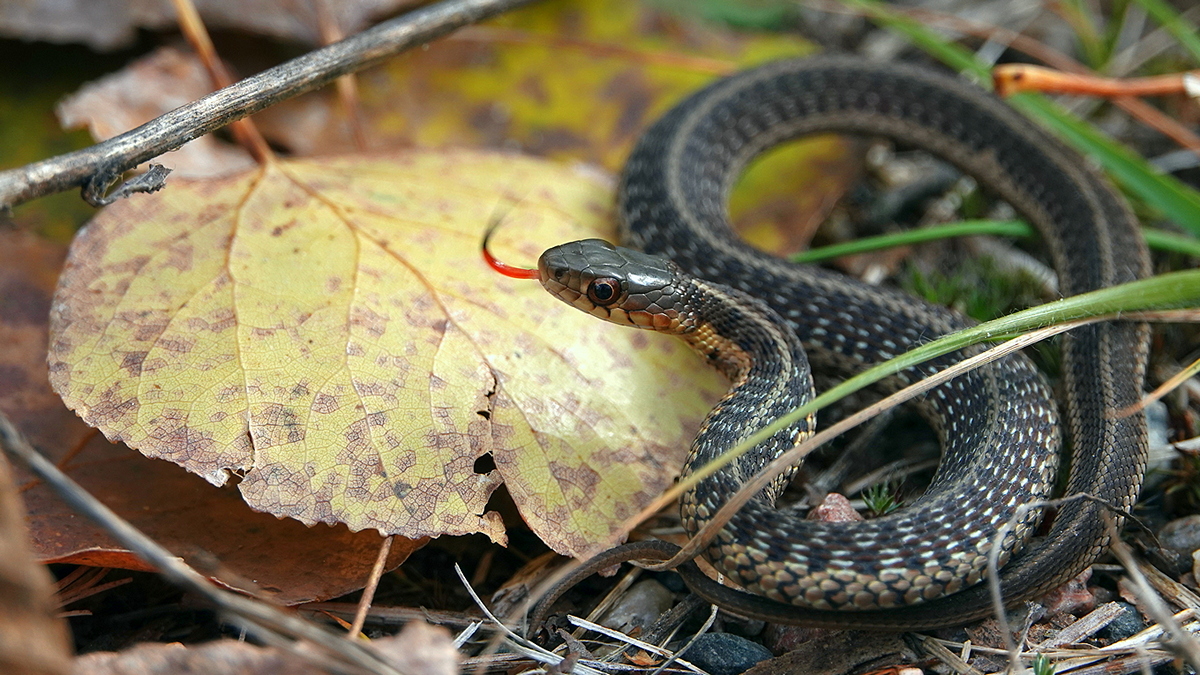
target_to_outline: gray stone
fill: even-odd
[[[1191,557],[1194,551],[1200,550],[1200,515],[1191,515],[1171,521],[1160,530],[1158,537],[1163,546],[1177,551],[1186,556]]]
[[[680,656],[713,675],[739,675],[760,662],[772,658],[772,653],[764,646],[741,637],[726,633],[708,633],[699,637],[696,642]]]
[[[1125,639],[1144,629],[1146,625],[1137,609],[1131,604],[1124,602],[1119,602],[1124,610],[1116,619],[1097,632],[1098,637],[1114,641]]]
[[[674,600],[673,594],[658,581],[647,579],[635,583],[601,619],[599,623],[604,626],[627,633],[639,628],[642,633],[665,612],[671,608]]]

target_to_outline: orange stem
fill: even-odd
[[[215,89],[219,89],[229,86],[234,80],[217,55],[209,34],[200,16],[191,0],[172,0],[177,13],[181,31],[197,53],[208,72]],[[230,131],[239,144],[248,151],[259,165],[274,158],[274,154],[257,128],[248,117],[230,123]]]
[[[1024,91],[1036,91],[1047,93],[1079,94],[1110,98],[1129,96],[1148,96],[1187,93],[1185,78],[1189,76],[1195,77],[1196,73],[1179,73],[1152,77],[1117,79],[1085,74],[1068,73],[1043,67],[1025,64],[1005,64],[996,66],[993,70],[993,77],[997,92],[1003,96]]]

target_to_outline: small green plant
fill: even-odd
[[[1036,304],[1040,301],[1041,283],[1025,272],[1000,270],[991,258],[983,257],[963,263],[958,270],[950,272],[934,271],[926,273],[911,265],[902,285],[909,291],[933,303],[950,306],[977,320],[984,321]]]
[[[1047,656],[1039,653],[1034,656],[1031,666],[1034,675],[1054,675],[1055,671],[1055,667]]]
[[[896,486],[890,482],[873,484],[862,492],[862,497],[865,504],[873,516],[883,516],[899,508],[901,501],[897,495]]]

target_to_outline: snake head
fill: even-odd
[[[541,283],[552,294],[567,303],[600,318],[619,324],[675,333],[680,327],[681,271],[674,263],[664,258],[613,245],[600,239],[588,239],[568,243],[546,250],[539,259],[538,270]]]

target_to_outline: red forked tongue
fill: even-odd
[[[539,279],[539,273],[538,269],[530,269],[513,266],[503,262],[494,257],[488,249],[488,244],[493,233],[501,221],[497,219],[490,224],[485,233],[481,248],[482,255],[486,263],[496,271],[508,277],[520,279]]]

